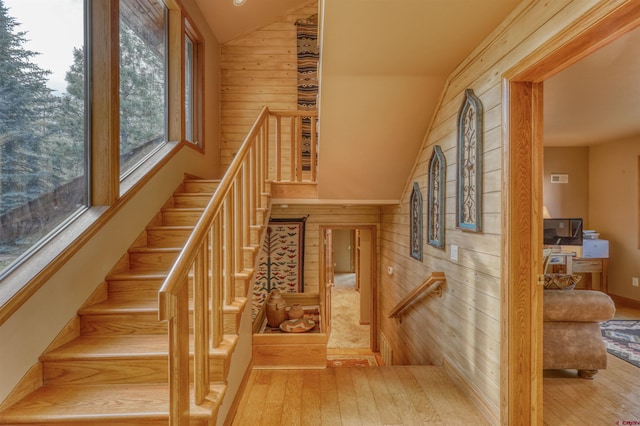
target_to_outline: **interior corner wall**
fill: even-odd
[[[583,218],[585,227],[589,230],[589,147],[544,147],[543,204],[547,209],[551,217],[558,218]],[[568,183],[551,183],[551,174],[566,174],[568,178]]]
[[[504,76],[515,67],[520,65],[556,35],[572,33],[576,20],[587,13],[605,14],[606,8],[593,8],[601,3],[596,0],[571,0],[562,2],[524,2],[452,72],[431,126],[427,131],[399,207],[382,207],[380,264],[379,270],[384,271],[393,266],[394,274],[380,273],[379,285],[380,332],[384,334],[393,352],[394,364],[444,364],[451,370],[493,424],[500,423],[504,379],[501,375],[502,368],[501,287],[510,285],[502,278],[503,208],[503,158],[505,154],[504,137],[508,133],[503,122],[508,116],[508,105],[504,104]],[[483,141],[482,232],[466,232],[456,227],[457,115],[467,88],[473,89],[483,104]],[[445,230],[446,249],[438,249],[423,241],[423,261],[410,257],[409,201],[413,182],[418,182],[426,200],[428,180],[428,162],[435,144],[440,146],[446,159]],[[442,297],[428,296],[417,301],[405,313],[401,322],[386,315],[400,300],[434,271],[443,271],[447,279]],[[451,245],[457,246],[458,260],[452,259]]]
[[[590,228],[599,232],[601,239],[609,240],[609,293],[640,302],[640,288],[631,286],[632,277],[640,277],[640,251],[638,185],[640,161],[640,135],[630,138],[590,147],[590,200],[589,204],[590,216]]]

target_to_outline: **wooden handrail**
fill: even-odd
[[[388,316],[390,318],[395,318],[399,317],[401,312],[423,294],[428,294],[435,291],[441,296],[442,292],[440,285],[446,282],[446,278],[444,272],[434,272],[417,287],[406,296],[392,309]]]
[[[254,266],[246,255],[246,248],[260,244],[252,239],[251,230],[257,226],[263,226],[268,218],[258,212],[269,211],[268,183],[278,179],[268,165],[275,152],[277,165],[288,164],[292,169],[291,176],[299,181],[306,176],[315,181],[315,119],[317,111],[283,111],[272,113],[265,106],[262,110],[228,169],[160,289],[158,294],[160,320],[168,323],[169,337],[169,351],[170,425],[188,424],[191,393],[188,386],[193,383],[195,405],[202,405],[210,391],[209,348],[218,348],[223,340],[223,306],[232,304],[237,296],[246,297],[246,286],[236,286],[239,277],[245,277]],[[291,152],[280,152],[277,148],[283,144],[278,135],[278,125],[276,121],[276,140],[269,141],[271,117],[291,119],[293,124],[291,130],[300,136],[302,132],[300,122],[303,117],[312,117],[312,165],[306,175],[302,173],[301,153],[302,147],[301,137],[294,138]],[[192,281],[194,288],[193,332],[195,336],[193,347],[193,374],[189,374],[189,317],[188,288]],[[292,159],[281,158],[288,154]]]

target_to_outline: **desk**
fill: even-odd
[[[592,289],[592,278],[593,274],[597,273],[601,274],[600,290],[608,294],[608,258],[579,258],[575,257],[570,253],[551,253],[549,265],[553,267],[554,271],[560,269],[557,273],[575,274],[573,273],[584,274],[584,289]]]

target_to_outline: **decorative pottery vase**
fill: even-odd
[[[304,311],[301,304],[297,303],[293,304],[292,304],[290,308],[288,313],[288,317],[290,320],[299,319],[303,318],[304,314]]]
[[[265,309],[267,320],[269,327],[276,328],[286,319],[286,301],[282,296],[279,290],[276,289],[271,291],[266,301]]]

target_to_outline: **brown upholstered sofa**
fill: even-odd
[[[577,369],[580,377],[592,379],[598,370],[605,369],[607,364],[607,358],[606,347],[601,334],[600,322],[613,318],[615,311],[615,305],[609,296],[603,292],[592,290],[544,290],[543,360],[544,369]]]

